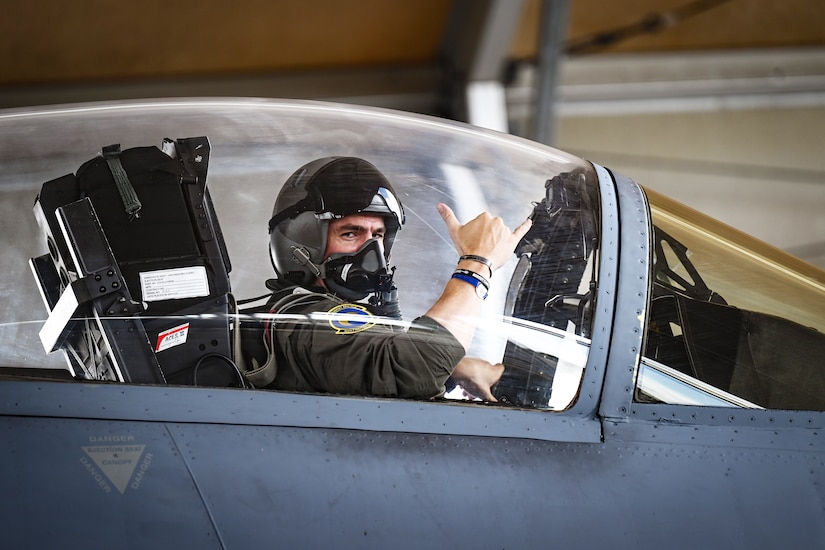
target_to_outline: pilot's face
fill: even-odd
[[[366,214],[356,214],[333,220],[329,223],[327,242],[324,258],[334,253],[353,253],[357,251],[370,239],[377,238],[383,240],[386,231],[384,222],[381,216]]]

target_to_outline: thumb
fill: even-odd
[[[439,203],[436,207],[438,211],[445,223],[448,229],[451,233],[457,228],[461,225],[454,213],[452,209],[447,205],[443,203]]]
[[[526,235],[527,232],[529,231],[533,223],[531,218],[527,218],[512,232],[519,240]]]

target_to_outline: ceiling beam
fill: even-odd
[[[455,0],[446,26],[441,48],[441,59],[444,67],[445,81],[443,89],[446,116],[506,132],[508,128],[503,76],[513,36],[520,22],[524,4],[523,0]]]
[[[532,119],[533,127],[532,138],[538,142],[551,145],[555,142],[556,126],[556,99],[560,67],[567,33],[569,14],[569,0],[542,0],[540,19],[537,72],[537,87],[534,105],[535,115]]]

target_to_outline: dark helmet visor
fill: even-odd
[[[286,218],[293,218],[303,212],[312,211],[320,218],[337,218],[360,213],[376,213],[384,216],[391,215],[399,228],[406,220],[403,207],[393,191],[389,182],[372,164],[361,159],[349,158],[340,158],[328,164],[313,175],[306,185],[307,195],[301,200],[277,213],[270,219],[269,226],[270,231]]]

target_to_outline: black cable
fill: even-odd
[[[195,386],[199,386],[198,381],[198,371],[206,359],[213,358],[217,358],[226,363],[232,371],[238,382],[238,387],[242,388],[246,387],[244,378],[234,361],[227,357],[218,353],[209,353],[200,357],[199,359],[193,368],[192,379]]]
[[[568,41],[565,47],[565,52],[570,55],[592,54],[632,38],[643,35],[656,33],[731,1],[732,0],[696,0],[671,11],[647,14],[641,20],[610,30],[597,32],[588,36]]]

